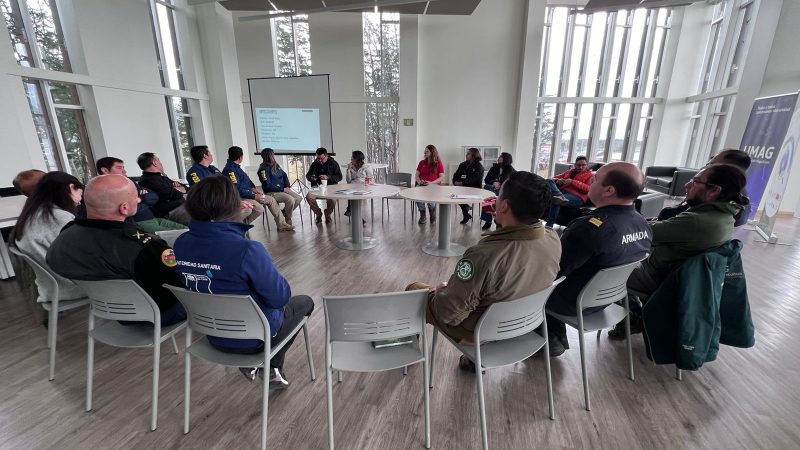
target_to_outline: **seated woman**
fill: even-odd
[[[498,196],[502,184],[508,177],[516,171],[512,165],[513,159],[511,154],[503,151],[497,159],[497,161],[489,170],[484,180],[484,189],[491,191]],[[493,221],[492,213],[488,212],[482,212],[480,219],[486,222],[482,227],[483,231],[491,228]]]
[[[444,178],[444,166],[442,161],[440,160],[438,150],[434,145],[430,144],[425,147],[424,152],[424,158],[418,164],[416,171],[416,182],[417,186],[425,186],[440,185]],[[426,223],[425,206],[425,202],[417,202],[416,205],[419,210],[420,216],[418,223],[422,224]],[[434,224],[436,220],[436,203],[427,203],[428,210],[430,215],[430,223]]]
[[[10,241],[20,250],[42,265],[46,266],[46,254],[51,245],[66,224],[74,220],[82,197],[83,185],[77,178],[66,173],[57,171],[47,173],[41,178],[32,194],[28,197],[10,237]],[[85,293],[71,281],[56,274],[55,277],[59,287],[59,300],[67,300],[85,297]],[[37,278],[38,302],[52,301],[54,293]]]
[[[372,178],[372,170],[365,162],[365,156],[363,152],[359,151],[353,151],[351,161],[347,166],[345,178],[347,183],[365,183],[367,177]],[[348,206],[344,214],[346,216],[350,215],[349,201]],[[366,224],[365,219],[362,223]]]
[[[454,186],[460,186],[477,188],[481,188],[481,179],[483,178],[484,168],[481,163],[482,159],[478,148],[473,147],[468,149],[465,157],[465,161],[461,163],[456,171],[453,175],[452,181]],[[459,204],[463,217],[461,224],[466,224],[473,216],[469,213],[470,205],[466,204]]]
[[[291,188],[286,172],[280,166],[276,161],[274,150],[270,148],[266,148],[261,151],[262,162],[258,169],[258,175],[263,193],[274,198],[276,202],[284,204],[283,213],[284,218],[287,224],[292,226],[292,216],[293,210],[299,207],[303,198]]]
[[[251,295],[270,323],[271,345],[275,346],[282,342],[303,318],[310,315],[314,308],[313,300],[307,296],[292,296],[288,282],[276,269],[270,256],[261,243],[246,239],[244,234],[252,226],[238,222],[240,201],[237,189],[227,177],[207,177],[196,183],[187,196],[186,209],[191,218],[188,231],[179,237],[174,246],[177,262],[176,270],[182,277],[187,289],[218,294]],[[209,343],[220,351],[242,354],[263,353],[264,341],[249,339],[233,339],[208,336]],[[295,337],[291,337],[290,341],[270,360],[269,378],[270,388],[284,388],[289,384],[283,375],[284,356]],[[243,369],[242,373],[252,381],[257,374],[263,377],[263,368]],[[189,275],[202,275],[207,283],[188,282]]]

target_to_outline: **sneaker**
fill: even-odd
[[[624,318],[623,320],[616,324],[613,329],[608,332],[608,336],[610,340],[622,341],[626,339],[625,324]],[[641,318],[635,315],[631,315],[631,335],[642,333],[643,329],[643,324]]]
[[[463,370],[463,371],[475,373],[475,365],[473,361],[468,358],[464,355],[461,355],[459,359],[459,369]]]
[[[562,205],[569,204],[569,200],[564,196],[562,195],[552,196],[551,203],[552,203],[556,205]]]
[[[294,227],[292,225],[286,224],[284,225],[282,225],[277,228],[279,232],[288,231],[294,231]]]
[[[365,227],[366,227],[367,223],[365,219],[362,219],[362,226]]]
[[[483,230],[489,230],[491,228],[492,224],[492,222],[487,222],[480,228]]]
[[[271,368],[270,370],[271,374],[269,380],[269,390],[284,389],[288,387],[290,383],[285,378],[278,368]]]
[[[345,216],[349,217],[351,214],[349,207],[348,207],[344,213],[344,217]]]
[[[243,376],[249,380],[247,381],[254,381],[257,375],[262,370],[256,367],[241,367],[239,369]]]
[[[550,357],[552,358],[560,356],[567,350],[559,338],[554,336],[548,340],[549,352]]]
[[[318,223],[322,223],[322,215],[320,214],[315,214],[315,223],[320,224]]]
[[[326,214],[325,217],[325,223],[328,224],[334,223],[333,222],[331,215],[332,214]]]
[[[418,224],[425,224],[427,220],[426,221],[426,217],[424,213],[422,213],[421,212],[420,217],[418,221]]]
[[[468,213],[464,216],[464,217],[460,224],[466,224],[472,219],[472,215]]]

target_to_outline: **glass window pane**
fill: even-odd
[[[557,96],[560,82],[567,26],[568,13],[569,9],[564,7],[554,8],[548,52],[548,59],[546,78],[544,89],[544,96]]]
[[[24,25],[18,3],[14,0],[0,0],[0,11],[3,16],[5,24],[9,34],[15,59],[20,66],[27,67],[33,67],[33,63],[31,50],[29,46],[29,40]]]
[[[609,161],[618,161],[622,159],[625,139],[628,129],[628,120],[631,108],[631,104],[619,104],[617,107],[617,112],[615,122],[615,131],[614,131],[610,148],[610,154]]]
[[[536,142],[534,143],[538,161],[536,172],[541,176],[545,177],[549,176],[549,166],[551,157],[554,134],[554,130],[555,104],[545,104],[539,103],[539,117],[537,118],[535,132]]]
[[[639,59],[646,36],[645,30],[645,26],[647,19],[648,11],[644,9],[638,9],[633,12],[632,26],[629,32],[629,40],[627,60],[624,67],[622,80],[623,82],[620,96],[625,97],[630,97],[634,96],[633,87],[638,76],[637,69],[640,63]]]
[[[164,5],[156,3],[156,8],[158,16],[157,22],[163,49],[165,61],[162,61],[165,83],[165,87],[178,90],[183,89],[183,83],[182,76],[180,72],[180,63],[175,33],[174,14],[173,10]]]
[[[307,15],[299,15],[293,17],[293,22],[295,35],[295,51],[297,55],[297,60],[298,66],[297,71],[297,75],[312,75],[310,41],[310,31]]]
[[[77,178],[81,180],[85,183],[95,173],[94,164],[94,159],[92,155],[86,130],[83,114],[82,110],[57,108],[56,113],[60,129],[69,167],[69,171]]]
[[[592,15],[591,26],[589,37],[589,45],[587,53],[586,68],[586,77],[583,83],[582,92],[583,96],[593,97],[597,95],[600,82],[599,75],[604,43],[606,31],[607,12],[599,12]]]
[[[644,95],[650,97],[655,97],[656,93],[658,77],[662,54],[662,50],[665,38],[666,29],[660,27],[656,29],[654,39],[652,52],[649,56],[650,58]]]
[[[399,146],[399,103],[368,103],[365,105],[366,111],[367,151],[366,158],[368,162],[385,164],[389,164],[389,173],[397,170],[397,150]]]
[[[648,132],[650,121],[651,120],[644,117],[640,119],[639,126],[633,145],[632,149],[633,153],[632,155],[631,162],[638,165],[640,161],[643,147],[645,143],[645,137]]]
[[[747,48],[746,41],[752,21],[752,9],[753,4],[749,4],[740,10],[742,23],[738,35],[733,55],[728,72],[728,79],[725,87],[730,87],[738,85],[742,72],[741,67]]]
[[[30,107],[39,142],[40,142],[45,163],[48,171],[59,170],[57,148],[53,137],[50,117],[47,111],[39,82],[27,79],[23,79],[24,87]]]
[[[564,118],[562,126],[561,139],[559,145],[558,158],[557,162],[568,162],[570,159],[570,151],[571,145],[574,126],[574,119]]]
[[[570,159],[574,161],[575,157],[587,154],[591,128],[593,123],[594,110],[594,106],[590,104],[581,104],[579,115],[577,122],[577,133],[573,153],[574,157]]]
[[[36,39],[37,44],[42,60],[43,68],[53,70],[70,72],[71,68],[64,43],[63,35],[54,0],[26,0],[26,5],[30,14],[31,22]]]
[[[578,96],[578,84],[581,74],[582,63],[584,50],[584,44],[587,36],[586,27],[580,26],[575,26],[571,51],[570,66],[567,87],[566,96]]]
[[[617,12],[617,24],[614,28],[614,39],[610,55],[610,62],[606,76],[608,80],[605,95],[612,98],[617,89],[617,85],[619,80],[618,75],[622,58],[625,29],[624,26],[619,25],[620,19],[624,25],[627,15],[627,11],[621,10]]]
[[[276,55],[278,63],[278,76],[296,76],[293,31],[291,17],[281,17],[272,19],[275,37]]]
[[[76,87],[74,84],[63,83],[50,81],[48,83],[50,94],[54,104],[59,105],[80,105],[80,103]]]

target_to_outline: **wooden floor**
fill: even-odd
[[[722,347],[717,361],[706,365],[698,372],[685,372],[683,383],[673,377],[673,366],[655,366],[645,359],[641,337],[634,338],[636,382],[626,379],[625,344],[589,337],[587,350],[593,406],[591,413],[583,409],[577,335],[570,329],[571,350],[553,361],[556,421],[548,419],[543,358],[539,356],[507,368],[489,371],[485,378],[490,447],[497,449],[564,448],[768,448],[800,448],[800,293],[800,246],[757,244],[755,232],[742,229],[736,235],[745,242],[744,260],[756,333],[756,347],[746,350]],[[0,448],[255,448],[259,444],[260,390],[258,383],[249,383],[235,370],[195,361],[193,365],[192,430],[183,436],[183,358],[165,346],[162,351],[159,428],[149,432],[151,352],[97,346],[93,412],[84,412],[86,357],[86,308],[60,316],[56,380],[47,382],[46,330],[36,321],[32,306],[22,300],[17,280],[0,281],[0,424]],[[334,240],[349,235],[346,217],[336,226],[299,228],[293,233],[266,233],[258,222],[252,237],[264,243],[295,292],[312,295],[317,308],[310,320],[312,346],[318,377],[315,383],[309,380],[302,336],[288,353],[285,369],[292,386],[270,397],[269,440],[272,449],[321,449],[327,446],[322,295],[373,293],[402,289],[409,281],[437,282],[448,278],[458,258],[436,258],[422,253],[420,245],[435,238],[435,226],[403,223],[399,202],[393,202],[392,221],[382,225],[378,214],[373,232],[380,246],[360,253],[336,249]],[[418,365],[404,377],[401,370],[372,374],[345,374],[344,383],[334,386],[336,442],[339,449],[424,449],[422,413],[422,369]],[[457,370],[457,354],[441,340],[437,350],[436,385],[431,392],[432,442],[436,449],[480,448],[474,376]],[[780,218],[776,231],[784,243],[796,243],[800,219]],[[479,239],[479,228],[454,224],[453,240],[470,246]]]

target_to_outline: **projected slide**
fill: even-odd
[[[257,135],[259,148],[271,147],[275,150],[302,150],[313,151],[320,147],[320,118],[319,109],[315,108],[256,108],[256,119]]]

